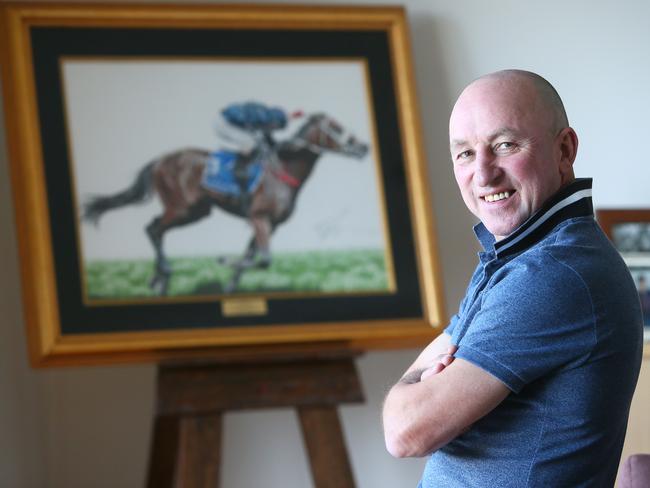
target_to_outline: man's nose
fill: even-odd
[[[502,174],[502,170],[499,166],[496,157],[489,151],[485,150],[478,153],[477,154],[475,162],[476,165],[475,170],[475,180],[478,185],[482,187],[492,186],[499,179]]]

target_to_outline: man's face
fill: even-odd
[[[498,240],[513,232],[565,183],[564,171],[561,162],[561,150],[554,132],[553,113],[545,108],[528,80],[487,78],[478,80],[467,88],[456,103],[450,119],[450,146],[455,176],[465,203],[470,211],[481,220],[486,227]]]

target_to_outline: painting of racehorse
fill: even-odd
[[[374,139],[365,65],[361,62],[276,61],[263,63],[210,60],[105,60],[71,59],[63,61],[67,124],[71,147],[82,277],[86,303],[97,303],[223,296],[234,294],[366,294],[391,293],[395,288],[382,192],[382,176]]]

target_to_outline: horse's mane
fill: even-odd
[[[295,152],[298,146],[303,147],[295,142],[298,140],[305,140],[307,131],[316,123],[326,116],[324,113],[316,113],[309,116],[305,122],[296,130],[292,136],[278,143],[277,148],[278,153]]]
[[[304,138],[307,131],[314,123],[320,120],[325,117],[325,113],[316,113],[309,116],[309,117],[295,133],[291,139]]]

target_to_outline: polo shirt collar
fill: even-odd
[[[556,226],[563,221],[573,218],[587,216],[593,216],[592,193],[592,178],[579,178],[561,189],[552,197],[536,212],[510,235],[497,242],[492,234],[480,223],[474,227],[474,231],[483,248],[487,251],[493,250],[499,258],[522,251],[533,245],[544,237]]]

